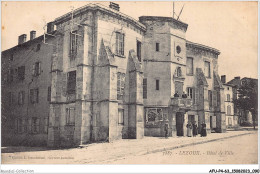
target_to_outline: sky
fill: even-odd
[[[240,1],[236,2],[191,2],[179,1],[175,3],[175,13],[179,14],[184,4],[184,8],[180,16],[181,21],[188,24],[188,28],[186,34],[186,39],[198,43],[218,49],[221,53],[218,59],[219,65],[219,75],[227,75],[227,82],[236,76],[258,78],[258,72],[258,10],[257,2],[245,2]],[[22,34],[27,34],[28,41],[30,31],[35,30],[37,36],[42,35],[45,22],[49,22],[62,15],[71,11],[71,7],[77,8],[95,2],[85,1],[79,1],[75,2],[71,1],[59,2],[55,1],[29,2],[2,2],[1,8],[2,23],[1,40],[2,51],[17,45],[18,41],[18,36]],[[119,2],[113,1],[120,5],[120,11],[136,19],[140,16],[162,16],[173,17],[173,3],[169,1],[161,2],[152,1],[148,2],[141,1]],[[99,3],[108,6],[110,2],[97,2]]]

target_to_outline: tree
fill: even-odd
[[[238,108],[243,110],[244,111],[249,111],[252,113],[253,125],[255,130],[255,125],[256,119],[258,112],[258,91],[257,82],[254,81],[256,80],[250,79],[247,81],[245,80],[238,90],[238,98],[236,99],[234,99],[234,103]]]

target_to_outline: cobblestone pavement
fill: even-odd
[[[205,156],[204,163],[212,163],[206,159],[207,155],[209,158],[209,154],[206,155],[202,154],[215,149],[219,149],[216,151],[232,151],[232,149],[232,148],[241,149],[247,148],[247,151],[251,151],[253,156],[256,156],[256,161],[253,158],[253,163],[257,162],[257,135],[257,131],[249,131],[246,130],[242,131],[231,131],[224,133],[214,133],[210,134],[206,137],[170,137],[166,139],[162,137],[146,137],[138,140],[134,139],[130,140],[128,139],[120,140],[110,143],[96,143],[85,145],[79,148],[49,150],[48,148],[34,147],[2,147],[2,153],[1,155],[3,164],[79,164],[119,164],[123,163],[140,164],[157,164],[166,163],[177,164],[186,163],[186,161],[178,160],[178,158],[184,158],[180,155],[173,159],[173,153],[178,153],[184,149],[187,151],[197,151],[200,149],[201,153],[200,160]],[[198,155],[194,154],[192,155],[186,155],[191,157],[187,163],[196,163],[198,160]],[[161,160],[159,159],[164,159],[164,156],[175,160]],[[227,150],[218,148],[223,145]],[[243,151],[240,156],[247,155]],[[224,163],[227,161],[217,161],[219,163]],[[156,154],[159,157],[156,161]],[[233,151],[238,155],[238,152]],[[199,147],[194,150],[195,147]],[[211,161],[216,162],[216,160]]]

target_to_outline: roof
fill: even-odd
[[[108,13],[108,14],[116,16],[122,18],[122,19],[134,24],[137,28],[138,27],[144,31],[146,31],[146,26],[143,25],[143,24],[131,17],[118,11],[100,4],[95,4],[89,3],[91,4],[86,5],[75,10],[74,9],[73,15],[76,16],[80,14],[89,10],[94,10],[92,11],[99,10]],[[71,16],[71,12],[69,12],[55,19],[54,22],[56,24],[58,24],[64,21],[70,20]]]
[[[188,26],[189,25],[181,21],[175,19],[171,17],[155,16],[142,16],[138,18],[140,19],[139,20],[140,22],[145,21],[158,21],[167,22],[171,22],[175,24],[179,25],[185,28],[186,30]]]
[[[218,55],[220,54],[220,51],[214,48],[207,46],[197,43],[196,43],[186,40],[186,45],[191,45],[198,48],[213,52]]]
[[[19,44],[6,50],[2,51],[2,54],[4,54],[12,50],[25,46],[27,46],[36,42],[36,43],[40,43],[38,42],[43,40],[43,35],[41,35],[31,40],[29,40],[21,44]],[[56,33],[56,30],[50,33],[48,34],[52,34],[52,35]],[[52,37],[47,35],[46,35],[45,37]]]

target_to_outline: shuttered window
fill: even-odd
[[[33,105],[33,103],[38,103],[39,101],[39,89],[37,88],[33,89],[30,89],[30,101]]]
[[[32,72],[33,76],[39,76],[41,73],[41,63],[39,62],[35,62],[37,63],[33,64]]]
[[[24,91],[20,91],[18,94],[18,105],[23,105],[24,104],[25,92]]]
[[[227,94],[227,101],[230,102],[230,94]]]
[[[32,128],[31,129],[32,133],[36,133],[34,134],[40,133],[40,119],[36,117],[32,117]]]
[[[231,106],[227,106],[227,115],[231,115]]]

